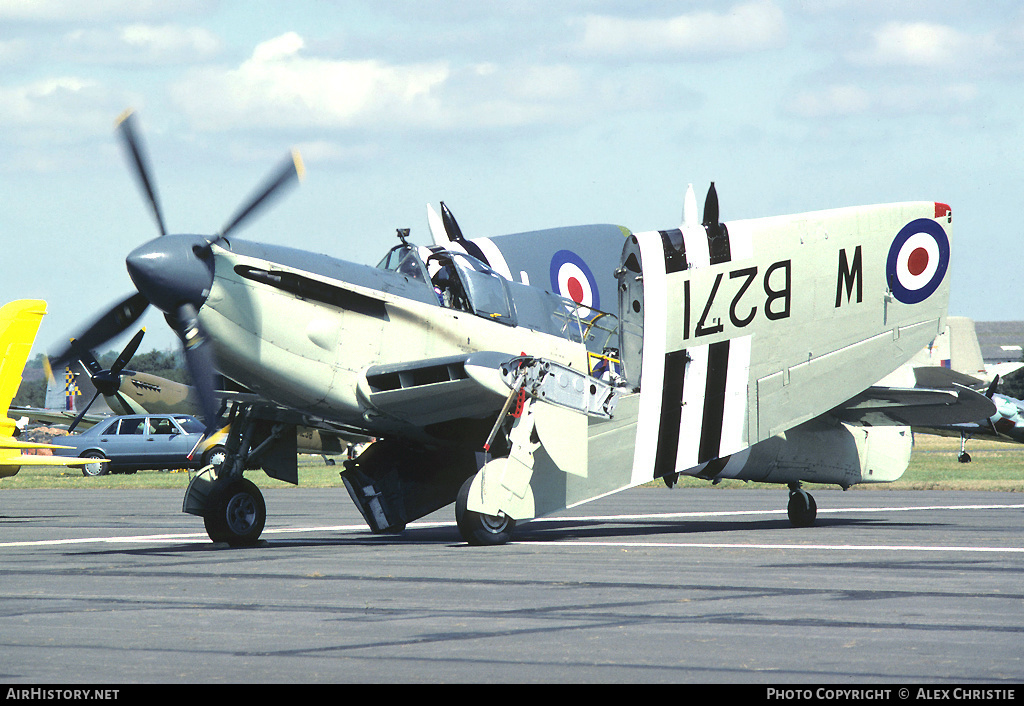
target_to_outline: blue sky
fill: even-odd
[[[1017,2],[834,0],[511,2],[144,0],[0,0],[0,235],[9,248],[1,298],[43,297],[50,305],[35,350],[45,350],[112,301],[133,292],[123,261],[130,250],[158,233],[115,140],[114,121],[127,107],[135,110],[145,137],[168,226],[174,232],[213,233],[293,146],[301,151],[308,171],[306,181],[238,235],[373,264],[393,244],[396,227],[410,227],[414,239],[427,243],[426,204],[445,200],[469,237],[585,223],[612,222],[640,231],[677,226],[687,183],[693,184],[701,203],[709,181],[715,180],[724,220],[905,200],[949,202],[954,214],[951,314],[982,320],[1022,320],[1018,206],[1024,186],[1024,8]],[[145,349],[175,345],[159,314],[148,314]]]

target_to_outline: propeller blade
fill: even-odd
[[[74,430],[87,413],[89,409],[101,393],[98,389],[90,401],[76,417],[68,429],[69,434],[74,431]]]
[[[693,226],[697,225],[697,204],[695,195],[692,184],[688,184],[684,199],[683,217],[682,222],[684,226]]]
[[[132,339],[126,346],[112,365],[109,371],[111,374],[116,376],[127,364],[138,350],[145,332],[145,328],[142,328]]]
[[[204,422],[209,434],[216,428],[219,415],[219,405],[215,387],[216,373],[216,365],[212,345],[206,338],[198,322],[198,313],[194,305],[186,303],[179,307],[176,317],[166,316],[169,324],[182,341],[187,369],[198,396]]]
[[[104,344],[121,333],[135,322],[144,312],[150,303],[141,293],[135,293],[114,305],[90,325],[79,335],[71,338],[71,343],[50,357],[50,368],[60,370],[73,360],[81,359],[85,353]]]
[[[141,147],[141,143],[134,128],[134,113],[128,110],[117,120],[117,126],[134,165],[134,173],[147,197],[148,201],[158,225],[161,237],[167,233],[160,205],[156,193],[149,175],[150,171],[146,157]]]
[[[430,204],[427,204],[427,214],[428,226],[432,236],[435,245],[446,245],[450,244],[450,239],[445,229],[441,218]]]
[[[707,194],[704,209],[703,225],[708,226],[716,226],[719,222],[719,206],[717,194],[715,187],[714,182],[711,182],[709,190]]]
[[[1001,375],[997,374],[992,381],[988,388],[984,394],[991,400],[998,387],[1000,380],[1000,376]]]
[[[85,368],[91,378],[103,370],[91,350],[85,349],[84,351],[77,343],[76,339],[71,339],[71,347],[74,349],[78,359]]]
[[[465,240],[461,230],[449,208],[441,201],[440,205],[442,209],[442,218],[445,230],[451,241],[456,241],[460,242]]]
[[[293,151],[288,159],[275,171],[262,188],[258,190],[245,207],[241,208],[229,222],[211,242],[215,243],[225,237],[258,209],[268,203],[271,197],[279,195],[282,188],[301,180],[304,176],[304,168],[299,151]]]

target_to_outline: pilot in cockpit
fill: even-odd
[[[440,304],[445,307],[469,312],[468,304],[460,281],[451,262],[440,261],[436,258],[431,258],[438,268],[431,278],[435,293],[438,297]]]

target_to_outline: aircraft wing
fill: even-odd
[[[477,352],[460,355],[368,367],[359,389],[370,403],[384,414],[415,425],[435,424],[456,419],[485,417],[500,410],[510,390],[501,380],[500,365],[514,357],[504,353],[492,352]]]
[[[10,414],[14,417],[25,417],[34,422],[63,425],[69,425],[78,414],[73,411],[57,410],[29,407],[10,407]],[[83,429],[93,426],[109,416],[102,414],[86,414],[80,422],[78,427]]]
[[[935,389],[871,387],[830,411],[831,415],[848,424],[864,426],[902,426],[925,427],[984,420],[992,416],[996,410],[995,404],[986,395],[954,383],[953,389],[933,390]]]

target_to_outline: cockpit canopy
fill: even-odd
[[[378,264],[378,268],[393,271],[433,289],[438,305],[459,310],[508,325],[525,327],[578,342],[596,341],[594,319],[587,322],[581,321],[577,305],[573,302],[541,289],[507,280],[481,261],[462,252],[420,247],[404,243],[393,248]],[[598,350],[607,342],[603,340],[595,342]]]

